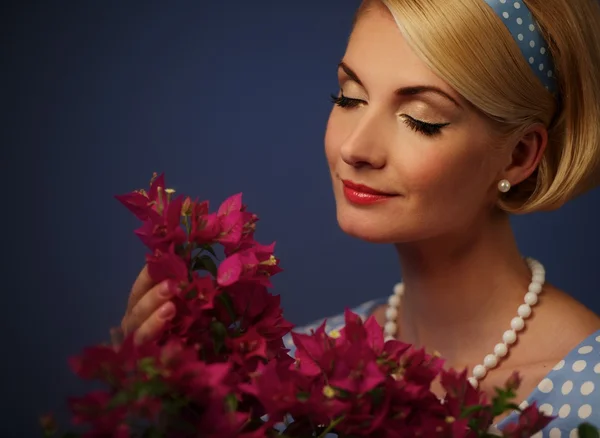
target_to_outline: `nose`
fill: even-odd
[[[351,128],[347,137],[340,148],[342,160],[347,164],[353,167],[358,168],[365,167],[378,169],[385,167],[387,160],[388,151],[387,140],[389,127],[386,128],[386,122],[383,115],[374,112],[370,114],[364,114],[360,121]]]

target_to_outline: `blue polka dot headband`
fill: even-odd
[[[553,95],[557,96],[558,86],[554,74],[554,64],[546,42],[541,33],[538,24],[530,11],[522,0],[484,0],[503,21],[517,43],[523,55],[528,62],[532,70],[541,81],[545,88],[549,90]]]

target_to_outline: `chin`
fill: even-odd
[[[390,220],[383,215],[378,215],[375,213],[362,213],[342,211],[338,209],[337,216],[338,225],[343,232],[351,236],[367,242],[385,244],[399,243],[404,240],[408,236],[402,236],[403,233],[397,229],[398,222]]]

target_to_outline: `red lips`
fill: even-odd
[[[395,194],[385,193],[364,185],[347,180],[342,180],[344,194],[347,200],[352,203],[362,205],[368,205],[381,202],[392,198],[396,196]]]

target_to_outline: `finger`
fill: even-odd
[[[173,296],[168,281],[164,281],[154,286],[144,294],[125,317],[123,327],[125,333],[129,333],[133,331],[143,324],[160,306],[166,302]]]
[[[130,294],[128,302],[127,313],[130,313],[137,303],[155,284],[150,277],[147,265],[144,265],[133,285]]]
[[[175,306],[172,302],[168,301],[160,307],[139,327],[135,333],[134,338],[135,343],[139,344],[156,338],[167,321],[171,320],[175,315]]]

